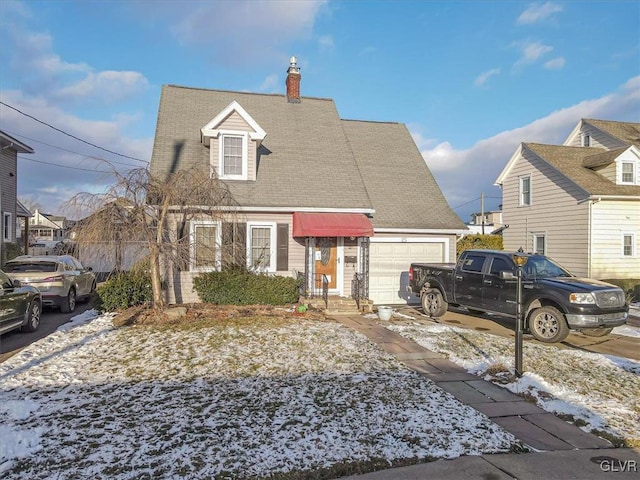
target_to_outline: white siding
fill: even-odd
[[[592,240],[591,271],[589,276],[597,279],[630,278],[640,278],[640,201],[608,201],[594,202],[592,209]],[[635,257],[624,257],[622,247],[623,235],[626,233],[635,235]]]
[[[553,258],[577,275],[587,275],[589,252],[588,236],[589,220],[589,210],[586,193],[558,172],[529,151],[523,148],[523,155],[517,159],[503,185],[503,222],[510,226],[503,232],[504,250],[515,251],[521,247],[528,252],[533,251],[533,234],[544,234],[546,238],[547,255]],[[531,205],[527,207],[519,207],[519,177],[523,175],[531,175]]]
[[[625,147],[625,144],[609,135],[604,133],[597,129],[595,129],[589,125],[582,125],[580,132],[575,137],[567,140],[571,140],[565,145],[570,146],[582,147],[582,135],[590,135],[590,147],[595,147],[604,148],[608,150]]]

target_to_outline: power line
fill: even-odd
[[[72,134],[66,132],[56,127],[22,111],[1,101],[0,100],[0,104],[5,106],[21,114],[55,130],[77,140],[94,147],[112,154],[125,158],[145,163],[149,163],[148,161],[140,159],[126,155],[110,150],[87,141]]]
[[[90,155],[67,149],[31,138],[8,130],[3,130],[6,132],[17,137],[20,137],[33,142],[48,146],[52,148],[82,156],[85,158],[89,158],[109,163],[117,164],[131,167],[138,168],[134,166],[126,163],[103,159],[103,158]],[[51,165],[57,165],[56,163]],[[24,158],[23,156],[19,158]],[[58,166],[63,166],[62,164]]]
[[[467,205],[473,202],[477,201],[481,199],[481,197],[476,197],[478,198],[473,199],[455,207],[452,207],[453,210],[455,210]],[[486,196],[485,194],[484,198],[499,199],[503,198],[502,197],[492,196]]]
[[[52,163],[34,159],[21,156],[20,155],[20,159],[34,162],[47,165],[56,166],[61,168],[65,168],[96,173],[108,174],[113,173],[108,171],[94,170],[79,167],[75,166],[69,166]]]

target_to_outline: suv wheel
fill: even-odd
[[[70,313],[75,310],[76,302],[76,290],[72,287],[69,291],[67,296],[65,300],[61,306],[62,313]]]
[[[569,335],[569,329],[563,314],[557,308],[550,306],[545,306],[533,310],[529,316],[528,325],[530,332],[536,340],[547,343],[556,343],[561,342]]]
[[[36,298],[30,304],[26,313],[25,314],[26,320],[25,324],[22,328],[23,331],[28,332],[32,332],[36,331],[38,327],[40,322],[41,310],[40,304]]]

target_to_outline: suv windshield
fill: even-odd
[[[547,257],[536,255],[534,255],[529,257],[527,262],[524,267],[524,273],[526,278],[541,278],[564,277],[572,277],[573,275],[556,263]]]
[[[44,262],[22,263],[17,262],[13,263],[10,262],[5,265],[5,271],[13,273],[30,272],[55,272],[57,269],[57,263]]]

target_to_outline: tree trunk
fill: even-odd
[[[160,310],[164,305],[164,301],[161,282],[160,259],[159,250],[156,245],[152,245],[150,249],[150,272],[152,285],[153,299],[153,307]]]

